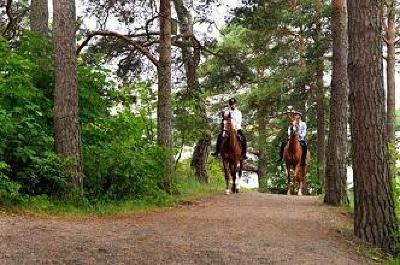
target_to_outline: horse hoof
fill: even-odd
[[[225,195],[229,195],[230,194],[230,190],[228,189],[225,190]]]
[[[291,195],[290,191],[288,189],[287,194],[287,195]]]
[[[240,193],[240,189],[236,189],[235,192],[236,193]]]
[[[298,193],[298,196],[302,196],[302,192],[300,190]]]

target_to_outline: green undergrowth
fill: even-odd
[[[387,265],[400,265],[400,259],[398,258],[394,259],[387,260],[384,264]]]
[[[224,187],[224,183],[221,166],[215,160],[210,159],[208,172],[210,177],[209,183],[201,183],[195,179],[193,172],[190,168],[189,161],[183,161],[179,163],[176,171],[175,184],[176,188],[174,194],[169,194],[162,192],[136,199],[111,200],[90,200],[76,196],[75,199],[55,199],[46,195],[32,196],[21,196],[11,204],[4,205],[2,210],[11,213],[44,217],[49,216],[70,217],[74,218],[85,217],[101,217],[115,215],[120,215],[146,212],[168,207],[173,207],[178,205],[183,202],[199,199],[199,198],[223,192]]]

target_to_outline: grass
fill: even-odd
[[[384,264],[387,265],[400,265],[400,259],[398,258],[394,259],[392,259],[385,262]]]
[[[206,184],[199,183],[195,178],[190,166],[190,161],[182,161],[178,166],[176,173],[176,184],[177,194],[172,195],[166,194],[158,194],[155,196],[149,196],[141,199],[116,201],[100,201],[90,202],[86,200],[76,201],[70,201],[50,199],[46,196],[28,196],[21,198],[18,204],[1,209],[0,205],[0,211],[6,211],[12,213],[25,215],[47,217],[52,216],[73,218],[96,217],[102,217],[114,215],[122,215],[147,212],[162,208],[177,206],[181,202],[193,200],[212,194],[221,193],[224,188],[224,181],[221,166],[214,159],[210,159],[209,166],[210,183]]]

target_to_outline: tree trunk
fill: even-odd
[[[158,144],[168,152],[172,152],[172,118],[171,95],[171,20],[171,4],[170,0],[160,0],[160,52],[158,70],[158,94],[157,117]],[[164,181],[165,190],[170,190],[172,183],[170,179],[172,168],[172,159],[167,159],[165,166],[166,166],[166,175]]]
[[[382,6],[380,1],[366,0],[349,0],[348,5],[349,18],[348,22],[349,50],[348,72],[349,78],[352,142],[353,141],[352,153],[353,159],[355,212],[354,217],[354,232],[357,237],[364,241],[392,252],[397,251],[399,240],[399,234],[394,204],[393,191],[389,174],[386,118],[385,105],[385,96],[383,84],[382,45],[381,35],[382,29]]]
[[[70,159],[70,163],[69,170],[72,175],[73,184],[77,187],[82,187],[81,144],[81,140],[80,127],[78,115],[78,96],[76,70],[76,51],[75,28],[75,2],[67,0],[53,0],[54,12],[54,20],[53,40],[54,44],[55,76],[54,105],[54,126],[55,148],[56,152],[61,156]]]
[[[315,89],[316,97],[317,119],[317,148],[318,170],[318,178],[321,185],[324,185],[325,149],[325,117],[324,86],[323,82],[324,70],[324,59],[323,55],[324,51],[320,50],[318,53],[318,56],[316,60],[317,67],[316,68],[316,85]],[[322,14],[322,0],[316,0],[315,4],[316,14],[316,36],[315,40],[319,47],[323,47],[322,41],[323,43]]]
[[[179,21],[181,34],[183,35],[183,43],[181,47],[182,53],[182,57],[185,70],[186,74],[187,88],[188,95],[194,92],[197,88],[197,66],[195,53],[196,49],[193,48],[197,45],[193,42],[193,21],[192,17],[190,13],[185,6],[182,0],[174,0],[174,3],[178,18]]]
[[[198,141],[195,147],[192,160],[191,162],[191,166],[195,171],[195,175],[198,180],[199,181],[203,183],[208,183],[210,182],[206,167],[211,140],[209,136],[206,136]]]
[[[331,87],[330,112],[330,126],[328,140],[325,180],[325,193],[324,202],[331,205],[339,205],[347,203],[347,178],[346,174],[347,134],[348,88],[347,63],[348,55],[347,18],[347,0],[332,0],[332,10],[333,10],[331,22],[333,43],[333,63]]]
[[[305,59],[306,45],[306,41],[305,39],[303,30],[300,30],[299,37],[299,56],[301,56],[299,63],[300,68],[303,73],[305,73],[307,67]],[[306,83],[302,83],[302,98],[299,100],[304,104],[301,104],[300,109],[300,110],[303,114],[302,120],[306,122],[307,121],[307,117],[308,95],[308,87]]]
[[[39,34],[46,35],[48,34],[48,1],[46,0],[33,0],[31,1],[30,12],[30,27],[31,31]]]
[[[387,119],[388,141],[395,141],[395,45],[396,39],[395,10],[395,0],[389,1],[387,23],[386,39],[387,49]]]
[[[316,97],[317,119],[317,147],[318,169],[318,178],[321,185],[324,185],[325,160],[325,113],[324,90],[323,79],[324,69],[324,65],[323,58],[317,58],[317,71],[316,76],[317,80],[316,89]]]
[[[258,145],[259,154],[258,155],[258,170],[257,170],[259,182],[262,178],[266,177],[267,155],[265,151],[266,146],[265,145],[265,138],[267,134],[267,122],[265,116],[261,114],[258,119],[259,128]],[[266,114],[266,111],[261,111],[262,114]]]
[[[182,57],[186,75],[187,88],[187,92],[184,99],[193,97],[193,93],[198,89],[197,67],[199,62],[200,57],[199,50],[193,40],[193,20],[191,14],[185,6],[182,0],[174,0],[175,7],[180,26],[181,33],[183,36],[183,43],[181,47],[182,53]],[[209,179],[207,172],[206,165],[211,141],[208,136],[199,139],[194,150],[191,163],[192,168],[194,168],[196,178],[201,182],[208,183]],[[204,121],[207,123],[206,111],[198,114],[203,115]],[[201,104],[201,99],[198,99],[199,104]]]

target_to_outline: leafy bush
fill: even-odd
[[[400,110],[397,110],[396,113],[395,127],[395,131],[400,131]]]
[[[391,143],[390,145],[389,143],[389,154],[391,158],[390,169],[390,171],[393,177],[392,183],[394,190],[394,194],[396,206],[396,209],[397,213],[400,213],[400,170],[399,166],[398,161],[400,161],[400,154],[398,150],[396,148],[396,144]]]
[[[109,112],[115,101],[120,102],[124,92],[131,96],[130,92],[116,90],[116,86],[108,78],[109,73],[101,64],[101,56],[88,62],[78,59],[79,114],[82,130],[82,141],[83,165],[85,177],[84,190],[85,197],[81,198],[81,193],[74,190],[65,171],[67,161],[60,159],[54,151],[53,124],[53,98],[54,84],[53,75],[54,71],[51,58],[51,44],[48,39],[26,32],[20,38],[14,48],[10,48],[5,40],[0,39],[0,138],[0,204],[18,202],[22,205],[35,205],[41,209],[52,209],[60,207],[58,202],[66,200],[78,207],[92,207],[128,199],[156,202],[161,205],[171,199],[161,188],[163,184],[165,160],[172,154],[167,154],[153,142],[153,128],[150,124],[151,110],[139,111],[138,117],[128,112],[121,113],[112,117]],[[132,85],[132,89],[138,92],[141,86]],[[126,103],[131,103],[129,96]]]
[[[89,198],[119,199],[130,198],[141,198],[144,196],[151,196],[162,192],[160,188],[163,174],[163,162],[168,157],[156,146],[148,143],[143,136],[145,127],[143,119],[133,117],[131,113],[126,112],[114,117],[110,117],[100,120],[95,123],[90,123],[83,126],[83,130],[84,147],[83,152],[86,181],[85,185],[87,192]]]
[[[37,72],[36,65],[22,55],[29,53],[21,51],[24,46],[17,52],[11,51],[4,40],[0,40],[0,120],[1,124],[0,133],[2,140],[0,147],[0,159],[8,165],[8,169],[3,178],[2,182],[11,180],[19,184],[21,192],[33,195],[39,194],[60,195],[65,193],[67,180],[63,170],[63,164],[53,151],[53,142],[51,121],[52,109],[51,100],[46,97],[43,89],[38,88],[34,77]],[[27,40],[22,38],[22,43]]]
[[[7,204],[15,202],[19,197],[19,193],[20,185],[16,183],[10,182],[8,178],[4,173],[4,171],[6,171],[8,167],[6,163],[4,161],[0,161],[0,204]]]

